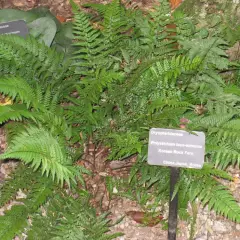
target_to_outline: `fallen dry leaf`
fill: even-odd
[[[62,16],[58,15],[55,17],[62,23],[66,22],[66,18]]]
[[[170,0],[171,9],[173,10],[177,8],[182,2],[182,0]]]
[[[130,216],[134,221],[138,223],[143,224],[150,227],[157,225],[163,218],[163,216],[161,215],[154,216],[153,213],[142,212],[138,211],[130,211],[126,212],[126,215]]]

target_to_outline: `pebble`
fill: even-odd
[[[124,224],[120,224],[119,227],[120,229],[124,229],[125,227],[125,225]]]
[[[226,233],[228,230],[226,226],[223,222],[219,221],[215,221],[212,228],[213,230],[214,231],[220,233]]]
[[[203,235],[205,236],[201,236],[194,239],[196,240],[208,240],[207,236]]]
[[[236,230],[240,231],[240,224],[236,224]]]

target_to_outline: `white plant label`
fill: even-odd
[[[199,132],[195,131],[192,133],[182,130],[167,129],[155,128],[151,128],[149,135],[148,158],[148,164],[153,165],[169,166],[173,167],[192,168],[200,169],[203,167],[205,151],[205,135],[203,132]]]

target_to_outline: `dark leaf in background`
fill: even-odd
[[[55,23],[51,18],[47,17],[43,17],[35,20],[29,24],[28,25],[28,26],[30,30],[30,34],[36,38],[40,41],[45,43],[47,46],[51,46],[57,31],[57,27]]]

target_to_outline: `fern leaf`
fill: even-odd
[[[110,51],[114,54],[114,50],[115,52],[118,46],[122,44],[121,41],[124,37],[123,33],[122,35],[121,33],[128,30],[131,27],[128,24],[125,14],[125,10],[121,5],[121,4],[119,0],[113,0],[107,7],[104,13],[103,29],[102,34],[103,32],[105,44],[109,44],[109,48],[113,48],[115,49]]]
[[[1,159],[17,158],[21,160],[25,163],[30,164],[35,170],[41,168],[42,174],[46,174],[46,176],[52,175],[52,178],[55,179],[62,184],[65,180],[70,186],[70,181],[74,181],[74,179],[76,172],[74,172],[74,168],[69,165],[71,165],[71,161],[67,155],[64,147],[60,145],[56,138],[53,137],[50,133],[43,129],[39,129],[35,127],[29,127],[25,131],[21,132],[16,136],[12,140],[6,152],[0,156]]]
[[[201,187],[198,182],[192,183],[189,193],[190,199],[192,202],[197,196],[199,199],[204,205],[207,204],[210,210],[213,209],[219,214],[221,214],[225,216],[230,219],[230,220],[239,222],[240,220],[240,209],[236,201],[230,193],[224,186],[217,183],[216,181],[209,179],[201,183]]]
[[[78,49],[78,50],[74,52],[74,57],[72,58],[76,61],[75,64],[78,68],[77,69],[77,73],[82,73],[80,74],[86,75],[91,74],[92,68],[95,68],[97,64],[98,60],[101,55],[101,51],[104,50],[104,44],[103,44],[100,31],[93,28],[86,14],[79,10],[79,8],[74,8],[74,18],[75,20],[73,33],[75,34],[75,39],[77,40],[74,44]]]
[[[219,115],[214,114],[216,115],[205,116],[207,117],[196,118],[196,120],[193,120],[194,124],[204,127],[208,128],[209,127],[218,127],[224,124],[229,120],[233,118],[232,117],[236,114],[228,113],[230,114],[223,115],[219,114]]]
[[[0,219],[0,238],[3,240],[7,240],[12,239],[22,230],[28,225],[27,219],[28,215],[28,212],[25,206],[18,205],[20,206],[13,206],[11,210],[12,211],[7,212],[5,216],[1,216]]]
[[[8,200],[14,200],[17,194],[17,192],[20,188],[25,194],[27,198],[19,199],[18,198],[19,204],[14,206],[9,210],[4,211],[6,215],[0,216],[0,238],[5,240],[9,239],[13,239],[17,234],[21,234],[28,225],[28,218],[30,214],[31,214],[39,208],[39,206],[46,202],[49,196],[53,195],[53,184],[50,180],[43,177],[37,172],[33,172],[32,169],[21,164],[17,167],[16,171],[11,174],[11,178],[7,180],[5,184],[1,188],[1,204],[5,204]]]
[[[34,91],[31,86],[27,83],[25,79],[18,77],[6,77],[0,79],[0,91],[5,94],[13,98],[14,100],[16,97],[20,97],[18,98],[29,106],[31,102],[32,103],[35,104],[35,96]]]
[[[15,105],[10,105],[0,106],[0,124],[1,124],[10,120],[17,121],[22,121],[24,117],[25,118],[27,119],[28,118],[33,119],[33,115],[31,113],[27,108],[26,105],[20,104],[13,104]]]
[[[185,40],[180,43],[183,45],[184,50],[189,50],[189,57],[192,59],[197,56],[199,56],[202,60],[204,65],[204,69],[207,69],[210,64],[212,64],[217,69],[221,69],[219,70],[225,69],[227,68],[229,64],[229,60],[227,59],[227,55],[223,49],[227,46],[227,42],[226,42],[220,38],[214,37],[216,38],[211,37],[213,38],[200,39],[200,38],[196,39],[188,40],[190,41]]]
[[[0,35],[0,62],[4,62],[2,69],[0,64],[0,71],[2,71],[6,74],[14,74],[15,76],[19,76],[26,79],[29,82],[35,83],[37,81],[41,78],[41,82],[51,84],[51,82],[57,83],[53,80],[58,79],[59,83],[67,76],[71,69],[66,69],[66,66],[69,67],[69,63],[64,61],[64,55],[59,53],[54,50],[49,48],[32,37],[25,39],[15,35]],[[10,65],[12,67],[6,67]]]

